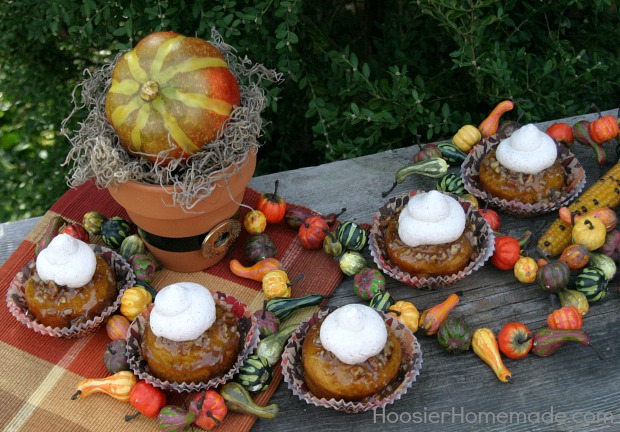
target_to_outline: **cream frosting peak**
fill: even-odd
[[[430,192],[419,193],[411,197],[405,208],[400,212],[398,232],[400,238],[408,247],[415,247],[421,245],[435,245],[449,243],[458,239],[464,231],[466,223],[466,218],[464,210],[457,200],[438,191],[428,191]]]
[[[381,316],[373,308],[360,304],[348,304],[337,309],[326,317],[321,326],[320,333],[321,344],[341,361],[347,364],[359,364],[380,353],[383,349],[387,341],[388,335],[385,323]]]
[[[150,315],[149,322],[152,332],[157,336],[179,342],[197,339],[203,333],[210,328],[215,321],[216,315],[215,303],[211,293],[207,288],[199,284],[190,282],[179,282],[167,286],[160,291],[155,298],[154,305]]]
[[[532,124],[528,124],[518,129],[509,137],[501,141],[496,150],[496,157],[500,164],[513,171],[528,174],[536,174],[553,165],[557,157],[557,146],[552,138]]]
[[[54,281],[58,285],[66,286],[73,289],[82,287],[90,282],[96,270],[96,256],[94,252],[88,244],[67,234],[60,234],[53,238],[45,249],[41,250],[36,259],[36,269],[40,279],[44,282]]]

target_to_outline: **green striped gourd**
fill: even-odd
[[[608,283],[604,271],[596,267],[585,267],[575,280],[575,289],[583,293],[586,297],[589,303],[598,301],[604,298],[607,293]]]
[[[379,311],[386,312],[395,304],[395,300],[388,291],[381,291],[374,295],[370,301],[370,307],[371,307]]]
[[[144,254],[146,250],[146,247],[142,239],[136,234],[132,234],[123,240],[120,247],[119,252],[125,259],[129,259],[131,256]]]
[[[118,216],[114,216],[106,220],[101,227],[101,234],[103,242],[109,247],[113,249],[118,249],[121,245],[124,239],[131,235],[131,226],[128,221]]]
[[[449,192],[459,196],[464,194],[467,192],[464,186],[464,183],[460,175],[451,173],[445,175],[439,180],[437,184],[436,189],[440,191]]]
[[[440,151],[443,159],[451,166],[460,166],[467,156],[467,154],[462,151],[451,143],[441,143],[437,146]]]
[[[437,336],[440,347],[450,354],[460,354],[469,350],[473,334],[473,331],[470,325],[461,317],[457,317],[449,315],[444,322],[440,325]]]
[[[343,248],[355,251],[359,251],[363,249],[367,242],[367,235],[365,230],[360,226],[354,222],[346,221],[338,227],[336,234],[338,241],[342,244]]]
[[[297,310],[306,307],[318,305],[328,297],[318,294],[312,294],[304,297],[294,298],[295,297],[290,298],[278,297],[268,300],[265,304],[264,309],[268,311],[273,312],[280,321],[284,321],[286,319]]]
[[[272,379],[272,369],[269,365],[268,361],[262,357],[252,354],[245,359],[239,370],[236,380],[249,392],[258,392],[267,389]]]

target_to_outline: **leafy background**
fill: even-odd
[[[209,39],[213,27],[242,55],[284,73],[285,83],[265,87],[269,103],[264,113],[265,127],[256,175],[354,157],[416,143],[448,138],[465,123],[478,124],[499,101],[510,98],[518,102],[517,109],[503,117],[523,122],[547,120],[595,111],[594,103],[601,111],[617,107],[620,81],[619,10],[612,0],[527,1],[463,0],[278,0],[162,1],[123,0],[102,2],[91,0],[1,0],[0,19],[0,222],[43,214],[66,189],[65,176],[69,168],[62,166],[70,143],[59,133],[60,124],[72,109],[71,94],[85,72],[110,61],[118,51],[128,49],[148,33],[165,30]]]

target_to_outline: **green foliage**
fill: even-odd
[[[620,74],[620,50],[613,40],[620,23],[620,10],[611,0],[531,1],[457,0],[260,0],[180,1],[11,0],[0,7],[0,163],[2,174],[0,221],[42,214],[65,189],[66,167],[61,166],[70,144],[58,135],[61,121],[72,111],[71,92],[85,71],[110,61],[119,50],[128,49],[150,32],[168,30],[209,39],[213,27],[242,55],[284,73],[285,83],[265,88],[270,105],[264,114],[265,130],[257,174],[317,164],[410,145],[420,136],[423,142],[448,138],[464,123],[478,124],[496,103],[504,99],[518,100],[517,109],[505,116],[523,121],[539,121],[589,112],[593,102],[602,110],[616,107]]]

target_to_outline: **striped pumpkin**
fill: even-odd
[[[131,154],[138,155],[142,152],[153,161],[161,150],[170,150],[167,158],[186,158],[216,138],[219,130],[230,115],[234,106],[240,104],[240,89],[235,77],[229,70],[225,59],[219,51],[207,41],[170,32],[156,32],[142,39],[133,50],[126,52],[119,60],[112,71],[112,83],[106,98],[106,116],[116,132],[122,146]]]
[[[585,295],[589,303],[592,303],[601,300],[606,296],[608,288],[608,283],[605,274],[601,269],[594,267],[585,267],[582,271],[576,278],[575,283],[575,289]]]
[[[365,230],[357,224],[353,222],[348,221],[343,223],[338,227],[336,235],[338,240],[342,245],[346,249],[355,251],[359,251],[363,249],[367,242],[367,235]]]

